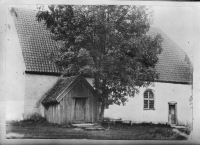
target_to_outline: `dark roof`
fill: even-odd
[[[67,92],[71,90],[81,79],[83,83],[93,92],[93,88],[82,75],[77,75],[75,76],[67,77],[63,77],[58,80],[54,85],[43,97],[42,103],[46,104],[49,103],[54,103],[59,102],[60,98],[59,97],[63,92]]]
[[[22,52],[24,58],[26,69],[26,71],[35,72],[60,73],[59,72],[54,63],[52,63],[49,59],[49,54],[56,51],[56,43],[51,38],[51,33],[44,27],[43,23],[38,23],[38,21],[36,21],[36,11],[27,9],[21,9],[15,8],[14,10],[17,14],[13,14],[16,27],[21,46]]]
[[[59,72],[55,65],[49,59],[48,54],[56,51],[56,42],[51,39],[51,35],[49,31],[44,26],[43,22],[39,23],[36,20],[36,15],[37,11],[27,9],[15,8],[16,15],[14,19],[17,30],[24,59],[26,68],[26,72],[37,73],[59,73]],[[187,56],[185,52],[178,46],[164,33],[160,29],[156,28],[151,28],[148,33],[153,36],[159,33],[163,38],[162,46],[163,50],[159,56],[159,60],[156,66],[157,72],[161,75],[158,81],[178,83],[191,83],[191,72],[192,74],[191,66],[187,62]]]
[[[58,96],[59,95],[66,89],[70,88],[69,87],[75,80],[78,76],[78,75],[69,77],[61,78],[55,83],[55,84],[45,95],[44,100],[43,98],[42,103],[44,103],[57,102],[57,99],[56,99]]]
[[[160,76],[159,81],[169,82],[180,83],[191,83],[192,71],[192,67],[188,60],[189,59],[186,53],[175,43],[163,32],[160,29],[156,28],[151,28],[148,33],[149,34],[152,36],[156,36],[154,35],[159,34],[163,37],[162,46],[163,50],[159,56],[158,55],[159,60],[157,64],[156,65],[156,69],[158,73],[159,71]]]

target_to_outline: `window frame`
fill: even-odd
[[[143,110],[155,110],[155,91],[151,89],[146,89],[143,94]],[[154,104],[153,103],[153,108],[150,108],[150,100],[153,100]],[[153,99],[151,98],[149,98],[149,91],[151,91],[153,95]],[[144,101],[147,100],[148,102],[148,108],[145,108],[145,104]],[[144,98],[146,97],[144,96],[147,91],[148,91],[148,98]]]

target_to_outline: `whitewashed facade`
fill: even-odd
[[[181,84],[163,83],[156,82],[153,87],[144,88],[140,88],[140,92],[136,96],[132,98],[128,98],[129,101],[127,102],[125,106],[121,105],[120,106],[116,105],[111,105],[108,107],[110,108],[105,110],[105,117],[107,117],[117,119],[121,118],[124,120],[129,120],[136,123],[150,122],[155,123],[161,123],[163,124],[170,123],[169,112],[169,104],[175,102],[176,104],[176,112],[177,124],[182,125],[186,125],[190,123],[191,123],[192,115],[192,107],[189,100],[192,94],[192,90],[190,85]],[[154,96],[154,109],[145,109],[144,106],[144,92],[149,89],[153,90]]]
[[[7,16],[8,30],[7,35],[6,58],[6,120],[20,120],[29,116],[34,112],[38,112],[44,115],[44,108],[40,102],[47,91],[55,84],[59,77],[59,76],[56,72],[55,68],[51,70],[51,65],[47,62],[41,65],[39,63],[43,63],[44,60],[40,60],[46,53],[34,51],[41,48],[39,47],[44,47],[40,51],[48,49],[51,45],[46,41],[41,42],[44,39],[48,40],[43,32],[44,30],[36,32],[35,31],[44,25],[35,23],[35,19],[31,19],[35,12],[29,12],[29,10],[18,9],[16,11],[9,9]],[[164,35],[165,40],[163,45],[167,50],[158,57],[162,59],[161,60],[157,67],[159,71],[162,69],[161,76],[162,81],[157,81],[153,87],[145,88],[140,88],[140,93],[133,98],[129,98],[129,100],[125,106],[110,105],[108,109],[105,110],[105,117],[108,117],[116,119],[122,118],[124,120],[130,120],[137,123],[143,122],[162,123],[170,123],[169,114],[169,106],[172,105],[176,118],[175,124],[186,125],[191,122],[192,114],[191,106],[189,100],[192,93],[192,89],[187,75],[186,75],[181,72],[187,72],[187,64],[182,62],[185,58],[184,54],[181,50],[177,49],[173,52],[175,55],[171,58],[167,58],[171,55],[167,53],[174,49],[169,47],[174,46],[173,42],[168,45],[169,39]],[[154,109],[144,109],[144,93],[147,89],[151,89],[154,94]],[[180,59],[175,63],[171,62],[171,60],[176,60],[175,56]],[[87,79],[91,85],[92,83],[92,79]],[[22,24],[27,18],[27,24]],[[169,76],[173,76],[172,78],[168,78]],[[17,13],[17,18],[14,13]],[[182,54],[180,56],[175,54]],[[45,57],[45,61],[46,61],[47,57]],[[30,29],[35,29],[29,31]],[[36,41],[36,43],[32,41]]]

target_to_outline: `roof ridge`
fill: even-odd
[[[10,8],[18,9],[23,10],[32,11],[36,12],[40,10],[27,8],[21,7],[11,6]]]
[[[44,97],[44,100],[43,98],[42,103],[57,102],[58,102],[63,98],[59,98],[62,97],[63,93],[68,92],[72,89],[74,85],[75,85],[81,80],[86,81],[85,83],[88,83],[85,85],[88,85],[93,89],[92,87],[87,81],[84,77],[82,77],[82,74],[80,74],[76,75],[67,77],[62,77],[59,79],[57,81],[53,86],[54,87],[51,87]]]
[[[66,77],[61,75],[61,78],[64,79],[70,78],[73,77],[77,77],[81,74],[76,74],[78,75],[66,76]]]
[[[81,75],[74,75],[76,76],[72,76],[64,78],[64,82],[65,81],[68,79],[73,79],[74,80],[70,80],[72,81],[67,85],[65,89],[63,89],[63,91],[56,97],[56,101],[62,93],[66,91],[64,90],[67,90],[70,86],[71,85],[75,82],[74,81]],[[72,77],[73,77],[74,78],[72,78]]]
[[[48,100],[50,96],[55,96],[57,91],[59,92],[56,87],[60,86],[61,85],[65,87],[67,87],[63,89],[62,87],[58,89],[62,92],[59,94],[61,94],[68,88],[69,88],[70,85],[76,80],[78,75],[74,75],[76,76],[64,77],[66,78],[61,77],[57,80],[53,86],[45,93],[44,98],[41,102],[46,103],[44,102],[49,102]],[[71,82],[65,86],[67,81]],[[52,99],[54,100],[55,101],[54,99],[56,99],[59,97],[57,96],[57,97]]]

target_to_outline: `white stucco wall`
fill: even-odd
[[[21,120],[22,118],[22,114],[24,111],[24,106],[23,108],[24,103],[25,87],[25,78],[24,76],[25,66],[19,41],[19,40],[13,19],[7,7],[8,12],[7,13],[7,31],[6,50],[6,120]]]
[[[25,77],[25,97],[24,102],[24,115],[23,113],[24,118],[25,118],[29,117],[32,113],[37,112],[43,115],[44,117],[44,110],[43,106],[40,102],[44,94],[50,89],[51,89],[58,79],[60,77],[56,76],[46,75],[30,74],[26,74]]]
[[[178,123],[187,125],[188,121],[191,119],[192,111],[189,104],[189,100],[188,100],[191,95],[192,90],[190,85],[173,84],[169,83],[155,83],[154,87],[149,87],[149,88],[154,90],[155,98],[155,110],[144,110],[143,107],[143,95],[144,91],[148,88],[140,88],[140,93],[133,98],[129,98],[129,100],[126,104],[126,106],[111,105],[110,104],[109,109],[105,109],[105,117],[115,118],[116,119],[121,118],[124,120],[130,120],[137,123],[143,122],[162,123],[167,123],[168,121],[168,102],[174,101],[177,102],[177,115]]]
[[[5,60],[6,52],[5,54],[6,46],[6,41],[7,21],[7,17],[4,16],[7,15],[7,9],[4,5],[0,3],[0,63],[1,61],[0,66],[0,96],[1,96],[0,103],[0,128],[2,127],[2,128],[5,126],[2,126],[5,122],[5,102],[6,98],[5,94],[6,76],[5,78],[6,74],[5,66],[6,66]],[[2,134],[2,129],[1,132]]]

